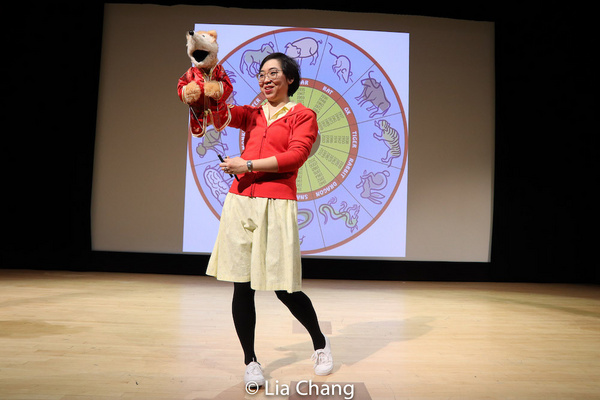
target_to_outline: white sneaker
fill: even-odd
[[[326,344],[324,349],[318,349],[313,353],[312,358],[314,362],[314,370],[316,375],[321,375],[321,376],[330,374],[333,369],[333,360],[330,343],[329,339],[325,335]]]
[[[259,387],[265,385],[265,379],[263,375],[263,371],[261,365],[257,362],[253,361],[246,366],[245,374],[244,379],[246,386],[255,386]]]

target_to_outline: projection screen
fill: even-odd
[[[233,81],[236,105],[257,102],[258,85],[252,77],[254,64],[241,62],[270,45],[279,52],[295,51],[304,79],[295,100],[318,109],[320,140],[300,174],[298,200],[303,256],[442,261],[489,261],[492,218],[494,130],[494,23],[426,17],[306,10],[254,10],[200,6],[105,5],[103,45],[98,108],[92,204],[92,236],[93,250],[160,253],[210,253],[218,225],[220,195],[214,192],[229,181],[223,176],[216,187],[210,177],[218,163],[217,152],[232,156],[240,154],[239,131],[230,128],[196,140],[188,136],[188,109],[176,96],[176,80],[191,66],[184,47],[187,30],[218,30],[219,57]]]

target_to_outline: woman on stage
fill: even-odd
[[[318,129],[315,112],[301,104],[289,101],[300,85],[300,69],[295,61],[282,53],[272,53],[263,60],[257,77],[260,89],[267,101],[260,107],[231,106],[231,121],[229,125],[245,132],[242,157],[227,158],[219,165],[225,173],[236,175],[239,180],[234,180],[223,206],[218,234],[207,270],[207,274],[234,283],[232,310],[235,328],[243,350],[246,367],[245,382],[262,386],[265,381],[254,347],[256,316],[254,298],[255,290],[272,290],[310,334],[313,344],[314,371],[318,375],[328,375],[334,367],[329,339],[321,332],[313,305],[305,293],[301,291],[301,258],[297,219],[296,180],[299,169],[307,159],[317,136]]]

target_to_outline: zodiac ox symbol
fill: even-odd
[[[385,94],[382,84],[374,78],[371,77],[371,70],[369,73],[369,77],[361,81],[363,88],[362,92],[359,96],[355,97],[355,100],[359,101],[359,107],[368,102],[372,104],[366,109],[373,112],[369,115],[369,119],[378,115],[383,117],[387,112],[391,106],[391,104]]]

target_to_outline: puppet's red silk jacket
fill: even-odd
[[[261,107],[243,106],[237,106],[231,107],[231,119],[229,126],[242,129],[244,147],[241,157],[246,160],[265,158],[272,156],[276,157],[279,169],[278,173],[260,172],[249,172],[239,176],[239,181],[234,180],[229,192],[246,196],[296,200],[297,189],[296,180],[299,169],[309,157],[313,143],[317,140],[318,127],[314,111],[298,103],[282,117],[268,125],[266,117]]]
[[[194,110],[190,109],[190,130],[192,135],[198,137],[203,136],[207,125],[212,124],[219,130],[223,129],[227,124],[230,117],[226,101],[233,92],[233,87],[225,70],[221,64],[217,64],[208,74],[195,67],[190,68],[179,78],[177,89],[179,98],[183,101],[183,88],[192,81],[196,81],[204,93],[204,82],[208,80],[216,81],[220,83],[223,93],[219,101],[213,99],[209,97],[205,97],[196,103],[191,105]]]

